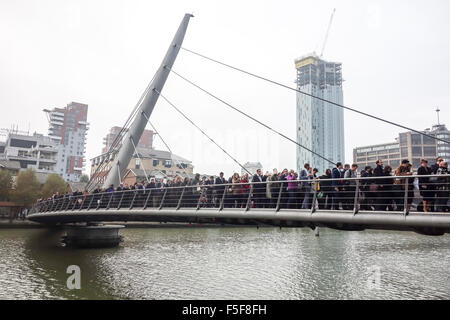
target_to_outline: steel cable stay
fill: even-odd
[[[323,98],[314,95],[278,82],[262,76],[256,74],[228,64],[204,55],[183,47],[180,48],[190,53],[198,56],[202,58],[216,63],[229,68],[259,79],[293,91],[297,92],[310,97],[330,104],[365,116],[399,127],[419,134],[445,143],[450,145],[450,141],[445,140],[440,138],[408,127],[395,122],[384,119],[358,110]]]
[[[178,108],[169,100],[163,95],[158,91],[154,89],[159,95],[161,97],[171,106],[179,113],[189,122],[195,127],[206,137],[220,149],[237,164],[251,176],[252,176],[252,173],[246,168],[230,154],[222,147],[208,135],[198,126]]]
[[[140,163],[142,166],[147,183],[151,182],[150,181],[148,177],[147,173],[145,169],[145,167],[137,149],[134,141],[132,136],[130,136],[130,139],[132,143],[135,153],[140,162]]]
[[[253,117],[234,106],[215,95],[205,89],[204,89],[190,80],[184,77],[172,69],[171,72],[175,74],[179,77],[200,90],[217,100],[223,104],[231,108],[241,114],[257,123],[275,133],[291,142],[315,155],[320,158],[334,165],[336,164],[336,161],[333,161],[310,149],[304,146],[280,132],[272,128],[266,124]]]
[[[150,125],[154,131],[160,138],[163,143],[168,150],[172,156],[171,159],[173,159],[178,165],[180,169],[182,169],[184,174],[188,175],[185,169],[182,165],[180,161],[175,157],[173,157],[174,154],[169,146],[163,138],[160,132],[156,128],[150,120],[148,116],[147,116],[145,112],[142,112],[143,115],[147,120]]]
[[[151,84],[154,79],[155,75],[154,74],[152,78],[146,88],[140,97],[134,108],[119,132],[113,141],[110,147],[105,156],[100,163],[97,168],[92,175],[91,179],[88,182],[85,188],[88,189],[92,188],[92,185],[94,182],[93,188],[96,188],[100,183],[100,181],[93,182],[93,180],[105,167],[107,163],[106,160],[114,151],[118,149],[123,138],[129,128],[129,125],[136,115],[145,97],[149,91]]]

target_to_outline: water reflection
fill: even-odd
[[[349,232],[322,229],[320,237],[315,237],[309,229],[245,228],[177,228],[173,229],[126,229],[122,231],[126,241],[118,248],[104,249],[76,249],[62,248],[57,244],[62,232],[45,230],[2,230],[0,234],[0,298],[5,299],[184,299],[414,299],[420,298],[450,299],[450,279],[447,271],[450,266],[450,237],[428,237],[410,233],[399,233],[379,231]],[[70,290],[66,288],[67,267],[73,264],[81,267],[81,290]],[[381,271],[380,288],[367,287],[374,265]]]

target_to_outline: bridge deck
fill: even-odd
[[[282,209],[278,211],[271,209],[253,209],[249,211],[231,208],[220,210],[213,208],[198,210],[194,208],[166,209],[141,208],[133,209],[124,208],[120,209],[110,209],[66,211],[46,212],[30,215],[29,220],[46,224],[59,224],[101,221],[105,222],[118,221],[149,221],[172,222],[191,222],[237,224],[266,225],[293,227],[310,227],[321,226],[345,230],[381,229],[413,231],[429,234],[439,234],[450,233],[450,213],[410,213],[406,215],[401,212],[391,212],[359,211],[356,215],[351,211],[340,210],[336,211],[325,210],[312,212],[308,210]]]
[[[390,191],[372,191],[368,188],[360,188],[365,180],[361,178],[344,179],[354,183],[335,193],[327,190],[320,200],[317,189],[307,191],[303,188],[295,194],[286,194],[286,182],[279,182],[276,191],[267,183],[249,183],[251,189],[245,195],[233,193],[234,184],[207,186],[189,186],[140,189],[88,194],[76,196],[68,195],[40,202],[32,209],[28,217],[29,220],[46,224],[60,224],[102,221],[142,221],[189,222],[307,227],[323,226],[343,230],[383,229],[396,230],[408,230],[431,235],[441,235],[450,232],[450,212],[415,212],[411,210],[421,202],[420,194],[412,189],[412,185],[406,179],[404,189],[394,184],[383,182],[385,187],[390,187]],[[435,199],[436,203],[435,211],[444,211],[448,209],[448,183],[439,182],[433,185],[438,195]],[[272,188],[273,199],[264,199],[268,186]],[[286,209],[300,206],[297,199],[304,199],[301,207],[309,209]],[[298,180],[299,184],[317,182]],[[382,208],[387,211],[382,211],[376,208]],[[336,208],[345,210],[330,210]]]

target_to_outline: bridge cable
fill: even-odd
[[[101,170],[106,166],[107,162],[105,162],[106,158],[110,154],[112,154],[119,145],[129,127],[131,120],[136,116],[137,112],[141,105],[143,100],[147,94],[150,88],[150,86],[155,77],[156,73],[155,73],[144,91],[141,95],[139,99],[131,113],[114,140],[113,141],[109,149],[106,153],[106,155],[96,169],[86,186],[86,190],[92,186],[93,180],[99,173],[99,169],[101,173]],[[94,188],[100,184],[100,181],[95,181]]]
[[[224,149],[209,136],[199,127],[189,118],[179,109],[163,95],[158,91],[158,90],[154,89],[164,100],[178,112],[188,121],[195,127],[205,136],[219,148],[227,155],[244,170],[252,177],[252,173],[240,163]]]
[[[139,155],[139,153],[135,145],[133,140],[131,140],[133,144],[135,152],[137,156],[141,162],[142,166],[144,170],[144,173],[146,177],[147,182],[149,183],[149,180],[146,172],[145,167],[142,160]],[[168,177],[165,173],[160,170],[156,168],[154,169],[162,174],[167,178]],[[141,113],[145,115],[145,113],[143,112]],[[146,118],[148,119],[147,116]]]
[[[117,162],[116,166],[117,166],[118,173],[120,184],[122,180],[121,178],[120,171],[119,162]]]
[[[266,124],[260,121],[227,102],[223,100],[215,95],[204,89],[188,79],[184,77],[175,71],[171,69],[171,71],[179,77],[200,90],[222,103],[229,107],[248,118],[254,121],[264,127],[286,139],[304,149],[308,151],[322,159],[334,165],[336,164],[336,161],[333,161],[306,147],[302,145],[296,141],[290,138],[278,131],[270,127]]]
[[[152,123],[149,118],[144,111],[142,113],[147,120],[150,125],[156,134],[158,134],[161,140],[168,150],[172,156],[172,159],[176,161],[174,162],[177,162],[180,168],[181,169],[182,169],[184,174],[188,175],[185,169],[184,167],[183,169],[182,163],[175,157],[173,157],[174,154],[169,146],[165,141],[160,133],[155,127]]]
[[[217,60],[196,52],[183,47],[180,48],[184,50],[205,59],[216,63],[240,72],[251,76],[290,90],[295,91],[302,94],[310,97],[330,104],[341,108],[346,109],[377,120],[399,127],[419,134],[445,143],[450,145],[450,141],[445,140],[438,137],[416,130],[394,122],[369,114],[337,103],[317,96],[311,94],[270,79],[264,77],[242,69],[238,68]]]
[[[138,158],[142,166],[146,180],[147,180],[147,184],[148,183],[150,182],[148,178],[147,171],[146,173],[145,167],[141,158],[137,149],[134,140],[133,142],[133,138],[134,137],[130,136],[130,139],[133,145],[136,155]]]

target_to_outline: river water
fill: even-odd
[[[450,299],[450,236],[429,237],[407,232],[370,231],[360,232],[347,232],[321,228],[320,237],[316,237],[310,229],[266,228],[187,228],[128,228],[121,231],[126,241],[117,248],[103,249],[69,249],[57,245],[62,232],[42,229],[0,229],[0,299]],[[81,290],[67,289],[68,265],[78,265],[81,271]]]

